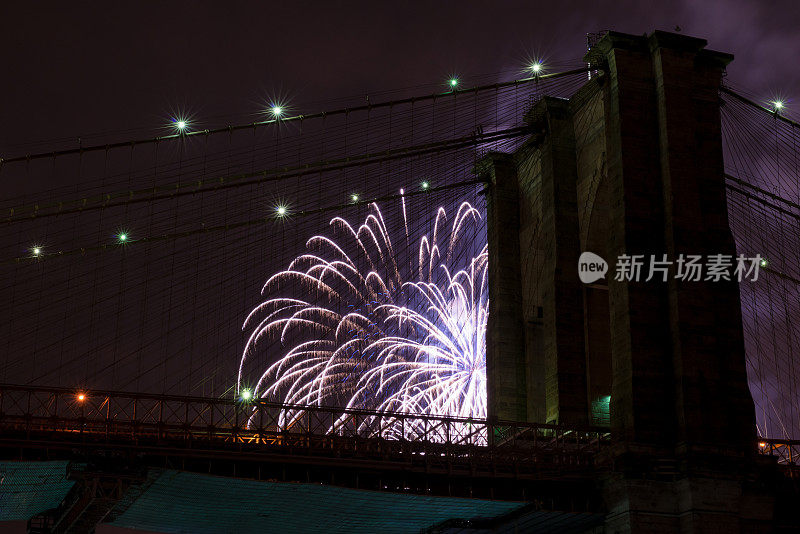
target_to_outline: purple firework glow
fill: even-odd
[[[251,311],[242,328],[251,333],[242,355],[238,380],[239,391],[246,390],[245,366],[256,354],[280,350],[280,358],[269,363],[252,388],[253,397],[290,404],[341,406],[396,412],[484,418],[486,414],[486,351],[485,338],[488,310],[487,269],[487,246],[473,237],[480,234],[481,214],[469,202],[462,202],[451,221],[444,207],[438,207],[430,229],[415,242],[410,231],[405,197],[401,197],[404,235],[393,241],[380,208],[373,202],[364,221],[358,227],[339,216],[330,220],[331,236],[315,235],[306,242],[307,251],[294,259],[286,269],[275,274],[263,285],[262,294],[269,297]],[[296,411],[283,415],[291,420],[300,413]]]

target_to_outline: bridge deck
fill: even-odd
[[[78,392],[71,389],[2,385],[0,389],[0,446],[7,451],[46,451],[48,458],[109,451],[130,458],[169,458],[172,466],[225,463],[259,478],[312,479],[308,469],[324,472],[326,477],[350,478],[360,475],[362,485],[371,472],[384,486],[391,477],[421,486],[441,483],[433,479],[446,479],[460,486],[483,480],[523,482],[585,479],[593,474],[595,453],[608,444],[608,433],[601,429],[572,429],[559,426],[332,408],[273,404],[259,401],[245,402],[223,399],[99,391]]]
[[[587,479],[596,471],[596,454],[611,443],[608,431],[596,428],[569,428],[553,425],[358,410],[327,407],[283,405],[258,401],[246,402],[224,399],[102,391],[86,391],[28,386],[0,385],[0,446],[7,451],[47,451],[48,457],[108,451],[131,458],[169,458],[172,466],[206,462],[227,463],[258,473],[257,477],[298,478],[301,470],[310,480],[309,469],[319,469],[325,476],[350,478],[370,472],[384,481],[394,473],[405,480],[423,477],[427,486],[433,476],[462,483],[491,480],[501,485],[503,480],[526,484],[544,481]],[[759,444],[760,452],[778,457],[778,462],[797,465],[800,442],[764,438]]]

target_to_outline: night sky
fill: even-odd
[[[574,62],[583,56],[587,33],[608,29],[639,34],[662,28],[708,39],[710,48],[736,54],[728,79],[762,100],[778,95],[800,104],[800,70],[796,68],[800,47],[800,4],[793,0],[766,2],[734,0],[698,2],[685,0],[680,2],[473,2],[258,2],[81,3],[7,2],[2,9],[3,28],[0,37],[3,88],[0,109],[0,156],[9,156],[76,145],[78,136],[89,142],[103,140],[91,135],[114,131],[116,139],[146,135],[167,122],[177,112],[189,113],[203,126],[255,121],[268,102],[275,98],[288,99],[299,113],[338,107],[335,99],[371,95],[376,102],[385,90],[419,87],[424,94],[454,73],[465,77],[496,74],[498,79],[510,79],[533,57],[541,57],[550,64]]]
[[[52,203],[170,184],[303,164],[475,134],[477,127],[506,128],[517,125],[540,83],[518,90],[451,93],[447,80],[458,75],[461,89],[530,76],[530,62],[540,59],[551,74],[583,66],[587,33],[613,30],[641,35],[659,29],[708,39],[708,48],[735,54],[726,82],[736,91],[764,104],[781,98],[787,116],[800,118],[800,2],[763,2],[728,1],[657,4],[573,2],[290,3],[283,5],[197,2],[83,6],[41,3],[4,7],[0,42],[3,70],[0,115],[0,158],[107,143],[172,134],[174,118],[187,118],[193,131],[271,120],[270,105],[280,103],[290,117],[436,93],[434,101],[316,120],[284,122],[231,135],[194,136],[103,152],[7,163],[2,167],[0,209]],[[271,218],[276,205],[287,202],[295,210],[332,209],[352,219],[366,215],[349,200],[354,192],[376,199],[427,180],[452,185],[474,178],[472,147],[456,152],[309,174],[193,196],[131,204],[10,224],[0,237],[0,298],[11,303],[0,310],[0,349],[5,342],[0,381],[221,395],[233,384],[244,342],[243,319],[260,302],[259,287],[304,250],[306,240],[328,226],[329,210],[275,225]],[[422,233],[428,230],[440,201],[457,202],[467,189],[415,198],[413,219]],[[743,137],[741,155],[752,163],[770,163],[775,150],[756,147],[764,136]],[[547,95],[568,96],[587,80],[583,72],[540,87]],[[35,245],[51,255],[67,252],[65,261],[28,261]],[[161,236],[161,240],[121,247],[114,242],[121,231],[130,232],[132,241]],[[389,219],[400,225],[399,202],[382,206]],[[247,221],[259,223],[222,231],[218,227]],[[791,375],[774,368],[764,381]]]

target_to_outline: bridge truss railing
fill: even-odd
[[[19,443],[66,441],[72,444],[120,444],[130,447],[238,451],[250,453],[270,452],[357,457],[368,456],[407,461],[424,459],[426,464],[469,464],[471,469],[506,469],[515,476],[540,474],[542,470],[555,469],[559,471],[591,468],[597,452],[609,442],[609,432],[595,428],[568,428],[563,426],[362,410],[315,406],[298,406],[255,401],[100,391],[86,391],[0,384],[0,430],[6,439],[13,436]]]
[[[317,453],[379,454],[383,458],[427,457],[448,462],[454,460],[513,466],[515,472],[549,465],[587,467],[592,465],[597,452],[610,443],[609,431],[597,428],[575,428],[553,425],[327,407],[278,404],[257,400],[246,402],[227,399],[103,391],[79,391],[70,389],[12,385],[0,385],[0,430],[21,440],[51,440],[54,435],[71,443],[124,443],[132,446],[200,448],[206,450],[271,451]],[[800,460],[800,440],[759,439],[758,450],[761,454],[777,457],[778,463],[797,466]]]
[[[778,439],[774,439],[760,438],[758,445],[758,449],[761,454],[777,458],[779,464],[794,466],[800,466],[800,440]]]

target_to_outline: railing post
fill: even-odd
[[[258,421],[258,443],[264,443],[264,406],[260,401],[257,405],[257,409],[259,414]]]
[[[161,397],[158,402],[159,402],[159,419],[157,425],[157,440],[160,441],[162,440],[162,437],[164,422],[163,418],[164,406],[163,407],[164,401]]]
[[[240,408],[238,404],[234,404],[234,410],[235,414],[234,427],[232,434],[234,444],[238,438],[239,418]]]
[[[354,453],[358,448],[359,429],[358,420],[358,414],[353,414],[353,426],[354,424],[352,436],[353,449]]]
[[[30,412],[31,398],[32,393],[29,389],[27,397],[26,418],[26,433],[27,439],[30,439],[30,429],[32,416]]]
[[[57,429],[58,425],[58,402],[59,396],[56,392],[56,394],[54,394],[53,411],[53,423]],[[1,408],[0,411],[2,411]]]
[[[105,433],[106,441],[108,441],[109,437],[111,421],[110,423],[110,411],[111,397],[110,395],[106,397],[106,416]]]
[[[80,429],[79,433],[82,439],[84,438],[84,429],[86,425],[86,418],[85,407],[88,402],[80,402],[80,412],[79,425]],[[89,398],[87,394],[87,401]]]
[[[215,417],[216,402],[210,400],[209,404],[210,410],[210,417],[208,431],[208,439],[209,441],[213,440],[215,430],[214,421]]]

